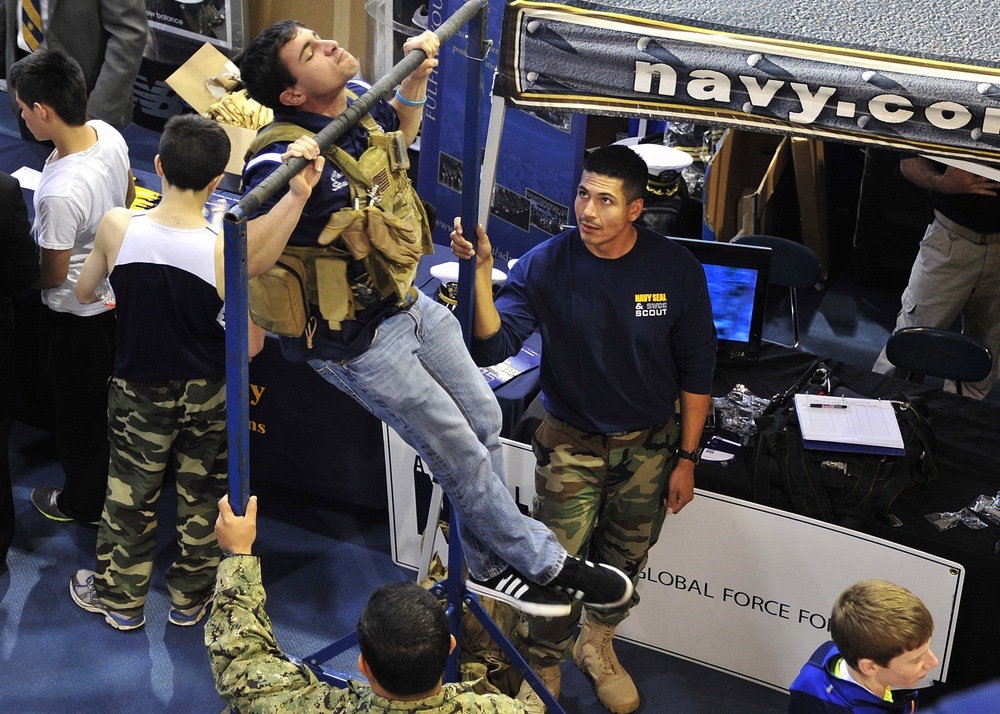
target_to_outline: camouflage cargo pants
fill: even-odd
[[[532,446],[536,459],[534,508],[536,517],[551,529],[569,553],[618,567],[636,582],[647,561],[648,550],[658,538],[665,513],[662,499],[679,433],[674,421],[637,431],[611,435],[585,433],[547,414],[534,436]],[[520,633],[529,661],[542,667],[567,659],[580,617],[580,607],[577,603],[570,615],[559,618],[527,618]],[[591,613],[599,621],[616,626],[640,600],[637,592],[626,605],[616,610]]]
[[[216,378],[145,383],[112,379],[109,394],[109,437],[111,444],[108,488],[97,541],[96,592],[106,607],[130,618],[142,613],[152,572],[157,538],[157,506],[165,473],[172,462],[177,485],[177,540],[180,553],[165,574],[173,608],[188,608],[199,602],[209,588],[214,587],[215,573],[221,554],[214,532],[219,499],[228,491],[225,377]]]

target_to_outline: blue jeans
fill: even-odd
[[[560,570],[567,553],[549,529],[520,512],[505,485],[503,459],[499,435],[502,421],[500,408],[488,385],[470,357],[456,318],[443,306],[421,293],[414,306],[389,318],[379,326],[369,350],[356,358],[342,362],[309,359],[309,366],[397,432],[421,456],[458,513],[462,541],[469,569],[476,578],[485,579],[502,572],[505,562],[539,584],[547,584]]]

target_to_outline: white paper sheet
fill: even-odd
[[[34,191],[37,187],[41,176],[41,172],[37,170],[27,167],[20,167],[10,175],[15,178],[23,189]]]
[[[895,450],[904,448],[901,434],[891,401],[871,399],[822,396],[807,394],[795,394],[794,400],[797,417],[804,441],[823,442],[833,449],[843,446],[862,446],[885,447]]]

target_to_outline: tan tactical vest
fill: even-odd
[[[434,252],[426,211],[406,172],[409,164],[405,139],[401,131],[383,133],[369,113],[358,122],[369,134],[369,147],[358,160],[336,145],[323,154],[341,170],[348,181],[352,205],[334,213],[319,238],[317,247],[287,246],[273,268],[249,281],[250,314],[255,323],[274,334],[296,337],[306,334],[310,344],[315,328],[315,307],[333,330],[339,329],[342,321],[354,319],[356,309],[382,302],[394,293],[400,306],[411,305],[417,295],[413,284],[420,256]],[[265,147],[276,142],[290,142],[311,133],[294,124],[274,122],[260,129],[245,155],[247,161]],[[355,261],[362,263],[354,272],[363,274],[361,279],[350,280],[348,266]]]

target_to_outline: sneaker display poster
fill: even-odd
[[[243,40],[243,23],[242,12],[243,2],[239,0],[146,0],[147,20],[151,29],[202,43],[206,41],[226,49],[241,49]]]

